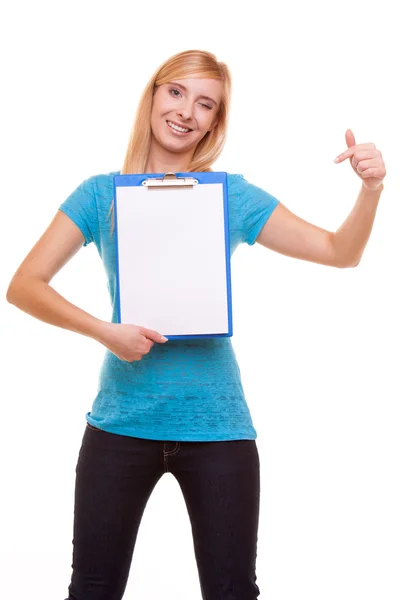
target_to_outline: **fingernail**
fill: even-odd
[[[162,341],[168,341],[168,338],[164,337],[166,336],[161,336]]]
[[[339,158],[337,156],[334,160],[335,163],[338,163],[339,162]]]

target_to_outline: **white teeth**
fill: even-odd
[[[181,132],[187,132],[191,130],[189,129],[185,129],[178,126],[169,121],[167,121],[168,125],[172,128],[177,130]]]

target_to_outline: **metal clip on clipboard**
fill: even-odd
[[[198,180],[194,178],[190,177],[177,177],[175,173],[171,172],[167,172],[162,178],[150,178],[143,181],[142,185],[150,188],[151,187],[192,187],[198,184]]]

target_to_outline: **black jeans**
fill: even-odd
[[[167,472],[173,474],[181,487],[191,524],[195,555],[203,600],[253,600],[259,597],[259,589],[256,583],[256,564],[260,490],[259,457],[255,440],[246,440],[211,442],[179,442],[150,440],[113,434],[100,430],[88,425],[85,430],[76,469],[72,576],[67,600],[119,600],[123,598],[128,578],[137,535],[146,504],[158,480]]]

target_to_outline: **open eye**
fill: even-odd
[[[174,97],[178,97],[176,95],[171,92],[178,92],[179,95],[180,93],[181,92],[177,89],[175,88],[171,88],[173,89],[170,89],[170,91]]]

